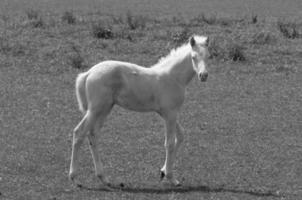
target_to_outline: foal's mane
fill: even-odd
[[[173,49],[172,49],[169,54],[159,59],[159,61],[152,67],[159,66],[164,66],[168,64],[171,64],[176,63],[184,59],[188,54],[191,50],[191,46],[187,43],[186,43],[181,46]]]
[[[163,66],[174,64],[180,61],[181,61],[191,52],[192,48],[189,42],[185,43],[182,46],[172,49],[169,54],[159,59],[159,61],[152,67],[158,66],[162,67]],[[205,44],[208,38],[204,36],[196,35],[194,35],[192,36],[196,43],[201,44]]]

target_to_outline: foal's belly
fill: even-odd
[[[124,90],[119,92],[115,97],[115,104],[116,104],[122,107],[130,110],[144,112],[153,111],[157,111],[159,107],[158,102],[155,95],[149,90],[143,91],[137,91],[130,89],[128,90]]]

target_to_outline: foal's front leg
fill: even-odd
[[[177,122],[176,127],[176,131],[175,146],[175,153],[176,155],[180,147],[183,142],[184,138],[184,130],[182,126]]]
[[[176,114],[171,114],[164,117],[166,123],[165,142],[166,157],[164,165],[161,170],[161,178],[165,177],[168,181],[174,185],[178,186],[180,184],[178,180],[173,176],[173,167],[176,155],[175,146],[176,135],[177,125],[176,118]]]

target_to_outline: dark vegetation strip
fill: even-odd
[[[284,195],[278,193],[273,191],[248,190],[226,188],[222,186],[216,187],[212,187],[201,185],[191,185],[175,187],[171,186],[172,187],[166,186],[154,185],[132,186],[121,184],[119,184],[112,187],[112,191],[107,189],[107,188],[98,187],[98,188],[86,186],[81,185],[81,189],[96,191],[103,191],[112,192],[118,190],[131,193],[143,193],[162,194],[173,193],[171,192],[178,193],[203,192],[204,193],[227,193],[242,194],[246,194],[259,197],[284,197]]]

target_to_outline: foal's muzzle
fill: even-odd
[[[205,82],[207,80],[208,76],[208,72],[204,72],[206,73],[201,73],[197,76],[199,76],[199,80],[202,82]]]

